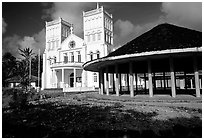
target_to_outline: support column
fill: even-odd
[[[129,74],[130,84],[129,82],[130,86],[130,96],[133,97],[134,97],[134,93],[133,80],[133,71],[132,62],[130,62],[129,65]]]
[[[99,94],[103,95],[104,89],[104,74],[102,68],[99,73]]]
[[[194,66],[194,72],[195,82],[196,96],[196,97],[200,97],[200,93],[199,82],[199,75],[197,63],[197,59],[195,55],[194,58],[194,64],[193,62]]]
[[[137,73],[135,73],[135,77],[136,87],[136,95],[138,91],[137,80]]]
[[[176,89],[175,76],[174,67],[173,62],[173,58],[169,58],[170,68],[171,81],[171,85],[172,97],[176,97]]]
[[[127,83],[128,93],[130,91],[129,84],[129,74],[127,72],[126,76],[127,74]]]
[[[122,81],[121,74],[122,73],[119,73],[119,77],[120,87],[120,92],[122,92],[122,84],[121,79]]]
[[[114,71],[112,74],[113,78],[112,76],[113,80],[112,78],[113,82],[113,95],[115,92],[115,82],[114,78],[115,80],[114,75],[115,77]]]
[[[62,68],[62,88],[64,88],[64,68]]]
[[[151,62],[152,61],[148,60],[148,76],[149,82],[148,80],[149,89],[149,93],[150,97],[153,97],[153,90],[152,79],[152,75]]]
[[[58,82],[56,76],[56,70],[53,70],[54,80],[54,88],[57,88],[57,84]]]
[[[106,69],[106,94],[109,95],[109,80],[108,67]]]
[[[119,96],[119,81],[118,76],[119,78],[118,69],[118,65],[115,65],[115,75],[116,73],[115,78],[116,76],[115,82],[115,86],[116,96]]]
[[[76,69],[74,67],[74,87],[76,87]]]

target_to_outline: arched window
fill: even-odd
[[[76,52],[78,53],[78,62],[81,62],[81,55],[80,51]]]
[[[68,62],[68,58],[67,53],[64,53],[64,63],[67,63]]]
[[[92,62],[93,58],[93,52],[90,52],[90,59]]]
[[[93,74],[94,82],[97,82],[97,73],[95,73]]]
[[[97,54],[97,59],[101,58],[100,57],[100,53],[97,49],[96,56]]]
[[[70,52],[71,62],[74,62],[74,52]]]

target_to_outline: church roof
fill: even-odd
[[[140,53],[144,52],[157,51],[173,49],[181,49],[186,48],[201,47],[202,45],[202,32],[197,31],[189,29],[183,27],[179,27],[171,24],[164,23],[157,26],[138,37],[134,39],[115,51],[110,53],[107,57],[123,55],[129,54]]]

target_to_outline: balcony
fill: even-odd
[[[59,62],[53,63],[51,64],[51,68],[55,68],[64,67],[75,67],[82,68],[82,66],[83,62],[73,62],[70,61],[66,62]]]

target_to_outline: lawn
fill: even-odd
[[[40,100],[30,101],[28,105],[19,109],[3,108],[2,119],[2,135],[4,138],[13,137],[17,138],[22,137],[32,138],[37,137],[37,138],[72,137],[88,137],[101,138],[136,137],[202,137],[202,100],[193,99],[187,99],[183,100],[179,99],[171,99],[171,100],[156,98],[137,98],[108,96],[104,95],[99,95],[96,93],[84,93],[80,94],[68,94],[52,98],[52,97]]]

